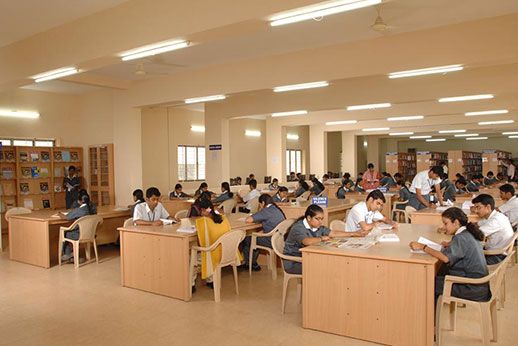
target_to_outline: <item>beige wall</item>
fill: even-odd
[[[342,146],[342,132],[327,132],[327,170],[334,173],[341,172]]]
[[[357,138],[353,132],[342,131],[342,165],[341,170],[343,173],[347,172],[351,174],[352,178],[356,176],[358,163],[357,158],[357,150],[358,144]]]
[[[266,142],[267,138],[266,131],[266,121],[255,119],[233,119],[229,121],[230,145],[230,176],[235,177],[240,176],[244,180],[250,173],[254,173],[259,183],[263,183],[267,172],[266,163]],[[245,136],[245,130],[254,130],[262,132],[260,137],[251,137]]]

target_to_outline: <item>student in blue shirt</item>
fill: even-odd
[[[354,190],[354,183],[352,180],[348,179],[342,181],[342,184],[337,191],[336,194],[337,199],[345,199],[346,195],[346,193],[353,192]]]
[[[268,194],[262,194],[259,198],[259,211],[256,213],[246,218],[246,223],[262,223],[263,233],[270,233],[280,223],[286,219],[286,218],[283,212],[274,202],[272,197]],[[249,269],[249,254],[251,243],[251,237],[247,235],[241,244],[245,263],[240,266],[241,269]],[[271,241],[271,237],[257,237],[257,245],[272,248]],[[256,263],[259,253],[256,249],[253,254],[252,265],[252,271],[258,271],[262,268]]]
[[[295,197],[299,197],[300,196],[305,192],[309,190],[309,185],[303,180],[299,180],[298,183],[298,187],[296,191],[295,192]]]
[[[283,186],[278,187],[278,191],[273,198],[273,201],[276,203],[289,203],[288,195],[289,191],[287,187]]]
[[[311,180],[311,181],[313,184],[312,188],[310,189],[311,193],[317,196],[321,194],[325,189],[325,186],[315,177],[314,176]]]
[[[223,182],[221,185],[221,189],[222,193],[217,197],[214,199],[213,203],[221,203],[229,199],[233,198],[234,194],[230,191],[230,186],[228,182]]]
[[[66,215],[62,213],[59,213],[60,217],[69,220],[75,220],[88,215],[92,215],[96,214],[96,210],[93,207],[93,203],[91,203],[89,195],[85,192],[80,193],[78,197],[78,207],[75,208],[69,211]],[[63,252],[61,258],[62,261],[69,261],[73,257],[72,252],[72,245],[68,242],[63,242]],[[76,228],[70,231],[65,232],[65,238],[73,240],[79,240],[79,225]]]
[[[74,201],[74,202],[72,205],[72,209],[78,208],[81,205],[79,201],[81,200],[84,195],[88,195],[88,193],[86,189],[80,189],[78,195],[78,200]],[[97,209],[96,205],[92,202],[90,200],[89,204],[92,211],[92,214],[96,214],[97,213]]]
[[[278,189],[279,187],[278,180],[277,178],[273,178],[272,182],[270,183],[272,184],[269,184],[268,188],[270,191],[274,191]]]
[[[202,193],[209,193],[211,196],[215,194],[214,193],[208,190],[208,185],[206,182],[202,182],[204,183],[201,183],[199,188],[195,192],[194,198],[195,196],[195,198],[199,197]]]
[[[181,184],[177,183],[175,186],[175,187],[174,191],[171,192],[169,196],[169,199],[188,198],[191,197],[191,196],[183,192],[183,188]]]

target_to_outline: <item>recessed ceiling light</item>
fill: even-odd
[[[255,130],[245,130],[245,136],[254,137],[260,137],[261,135],[261,131]]]
[[[444,138],[436,138],[434,139],[426,139],[426,142],[442,142],[447,140]]]
[[[497,121],[493,121],[479,122],[478,125],[494,125],[505,124],[509,124],[514,123],[514,120],[499,120]]]
[[[120,54],[122,61],[126,61],[138,59],[149,56],[151,56],[167,52],[184,48],[188,47],[191,43],[188,41],[174,40],[176,41],[163,42],[134,49]]]
[[[483,115],[502,114],[507,114],[509,111],[506,109],[503,109],[499,110],[495,110],[483,111],[467,112],[466,111],[465,116],[474,116]]]
[[[391,129],[387,127],[382,127],[380,128],[365,128],[361,130],[364,132],[381,131],[387,131]]]
[[[224,95],[210,95],[212,96],[207,96],[195,98],[186,99],[183,101],[187,104],[197,103],[204,102],[208,102],[213,101],[226,99],[226,96]]]
[[[469,138],[466,138],[466,140],[485,140],[489,138],[487,137],[473,137]]]
[[[270,115],[273,117],[279,117],[292,116],[303,115],[307,115],[309,111],[305,110],[298,110],[296,111],[279,112],[273,113]]]
[[[63,68],[47,72],[33,76],[32,79],[37,83],[41,82],[55,79],[75,74],[76,74],[80,71],[77,68],[73,67],[65,67],[67,68]]]
[[[443,130],[437,131],[442,134],[455,133],[464,133],[467,131],[464,129],[462,130]]]
[[[420,135],[416,136],[411,136],[408,138],[413,139],[425,139],[432,138],[432,136],[430,135]]]
[[[502,132],[502,135],[518,135],[518,132]]]
[[[518,138],[518,135],[510,135],[512,136],[508,136],[508,138],[514,139]]]
[[[455,134],[454,137],[472,137],[480,135],[476,133],[471,133],[469,134]]]
[[[412,135],[415,133],[413,132],[401,132],[397,133],[389,133],[390,136],[397,136],[408,135]]]
[[[274,93],[275,92],[284,92],[291,91],[308,89],[326,87],[330,84],[326,81],[318,81],[320,82],[315,82],[299,84],[280,86],[273,88]]]
[[[299,139],[299,135],[297,134],[287,134],[287,139],[290,140],[297,140]]]
[[[487,99],[491,99],[495,96],[491,94],[481,94],[479,95],[469,95],[465,96],[447,97],[438,99],[438,102],[454,102],[465,101],[476,100]]]
[[[34,119],[39,118],[40,114],[38,112],[28,111],[24,111],[10,110],[0,109],[0,116],[18,118],[23,118]]]
[[[343,121],[336,121],[326,122],[325,125],[340,125],[351,124],[355,124],[359,121],[355,120],[345,120]]]
[[[269,19],[271,26],[278,26],[295,23],[316,18],[323,17],[343,12],[350,11],[361,8],[380,4],[383,0],[337,0],[333,1],[327,1],[314,5],[302,7],[294,10],[284,12],[273,16]]]
[[[347,109],[348,111],[357,110],[366,110],[373,109],[386,108],[391,107],[391,103],[380,103],[376,104],[372,104],[358,105],[348,106]]]
[[[191,131],[194,132],[205,132],[205,127],[201,125],[191,125]]]
[[[408,116],[392,117],[388,117],[387,120],[390,121],[397,121],[414,120],[419,120],[424,118],[424,116],[420,115],[417,115],[413,116]]]
[[[459,64],[451,65],[435,67],[420,69],[404,71],[394,72],[389,74],[389,78],[391,79],[409,77],[424,75],[451,72],[463,70],[463,66]]]

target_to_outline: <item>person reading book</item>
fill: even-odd
[[[159,202],[161,194],[157,187],[151,187],[146,190],[146,194],[145,203],[141,203],[136,205],[134,210],[133,219],[135,225],[140,225],[144,226],[148,225],[155,226],[159,226],[163,225],[162,219],[170,219],[170,215],[161,203]]]
[[[81,181],[77,174],[76,168],[72,164],[68,169],[68,175],[64,177],[63,186],[66,192],[65,197],[66,205],[66,209],[69,209],[73,207],[73,202],[78,200],[78,194],[81,183]]]
[[[350,211],[346,220],[346,232],[356,233],[361,236],[371,231],[379,223],[384,223],[397,228],[398,224],[389,218],[385,216],[380,212],[383,208],[384,204],[386,201],[382,192],[378,190],[374,190],[368,194],[366,201],[357,203]]]

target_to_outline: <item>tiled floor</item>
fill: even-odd
[[[89,264],[74,271],[73,265],[54,267],[49,270],[9,261],[7,252],[0,253],[0,345],[193,345],[197,344],[232,345],[372,345],[370,343],[338,336],[301,329],[301,305],[297,304],[295,284],[290,289],[286,315],[281,315],[280,310],[282,287],[282,276],[274,282],[266,270],[254,274],[250,279],[247,273],[239,273],[240,296],[234,294],[231,272],[226,272],[223,276],[222,303],[217,304],[213,302],[212,290],[200,286],[192,301],[188,303],[120,286],[119,257],[115,248],[101,247],[102,264]],[[508,297],[505,309],[499,311],[499,345],[517,345],[518,331],[518,265],[510,269],[507,279],[507,289]],[[468,308],[459,310],[458,329],[455,334],[445,332],[445,345],[481,345],[477,315],[473,310]]]

